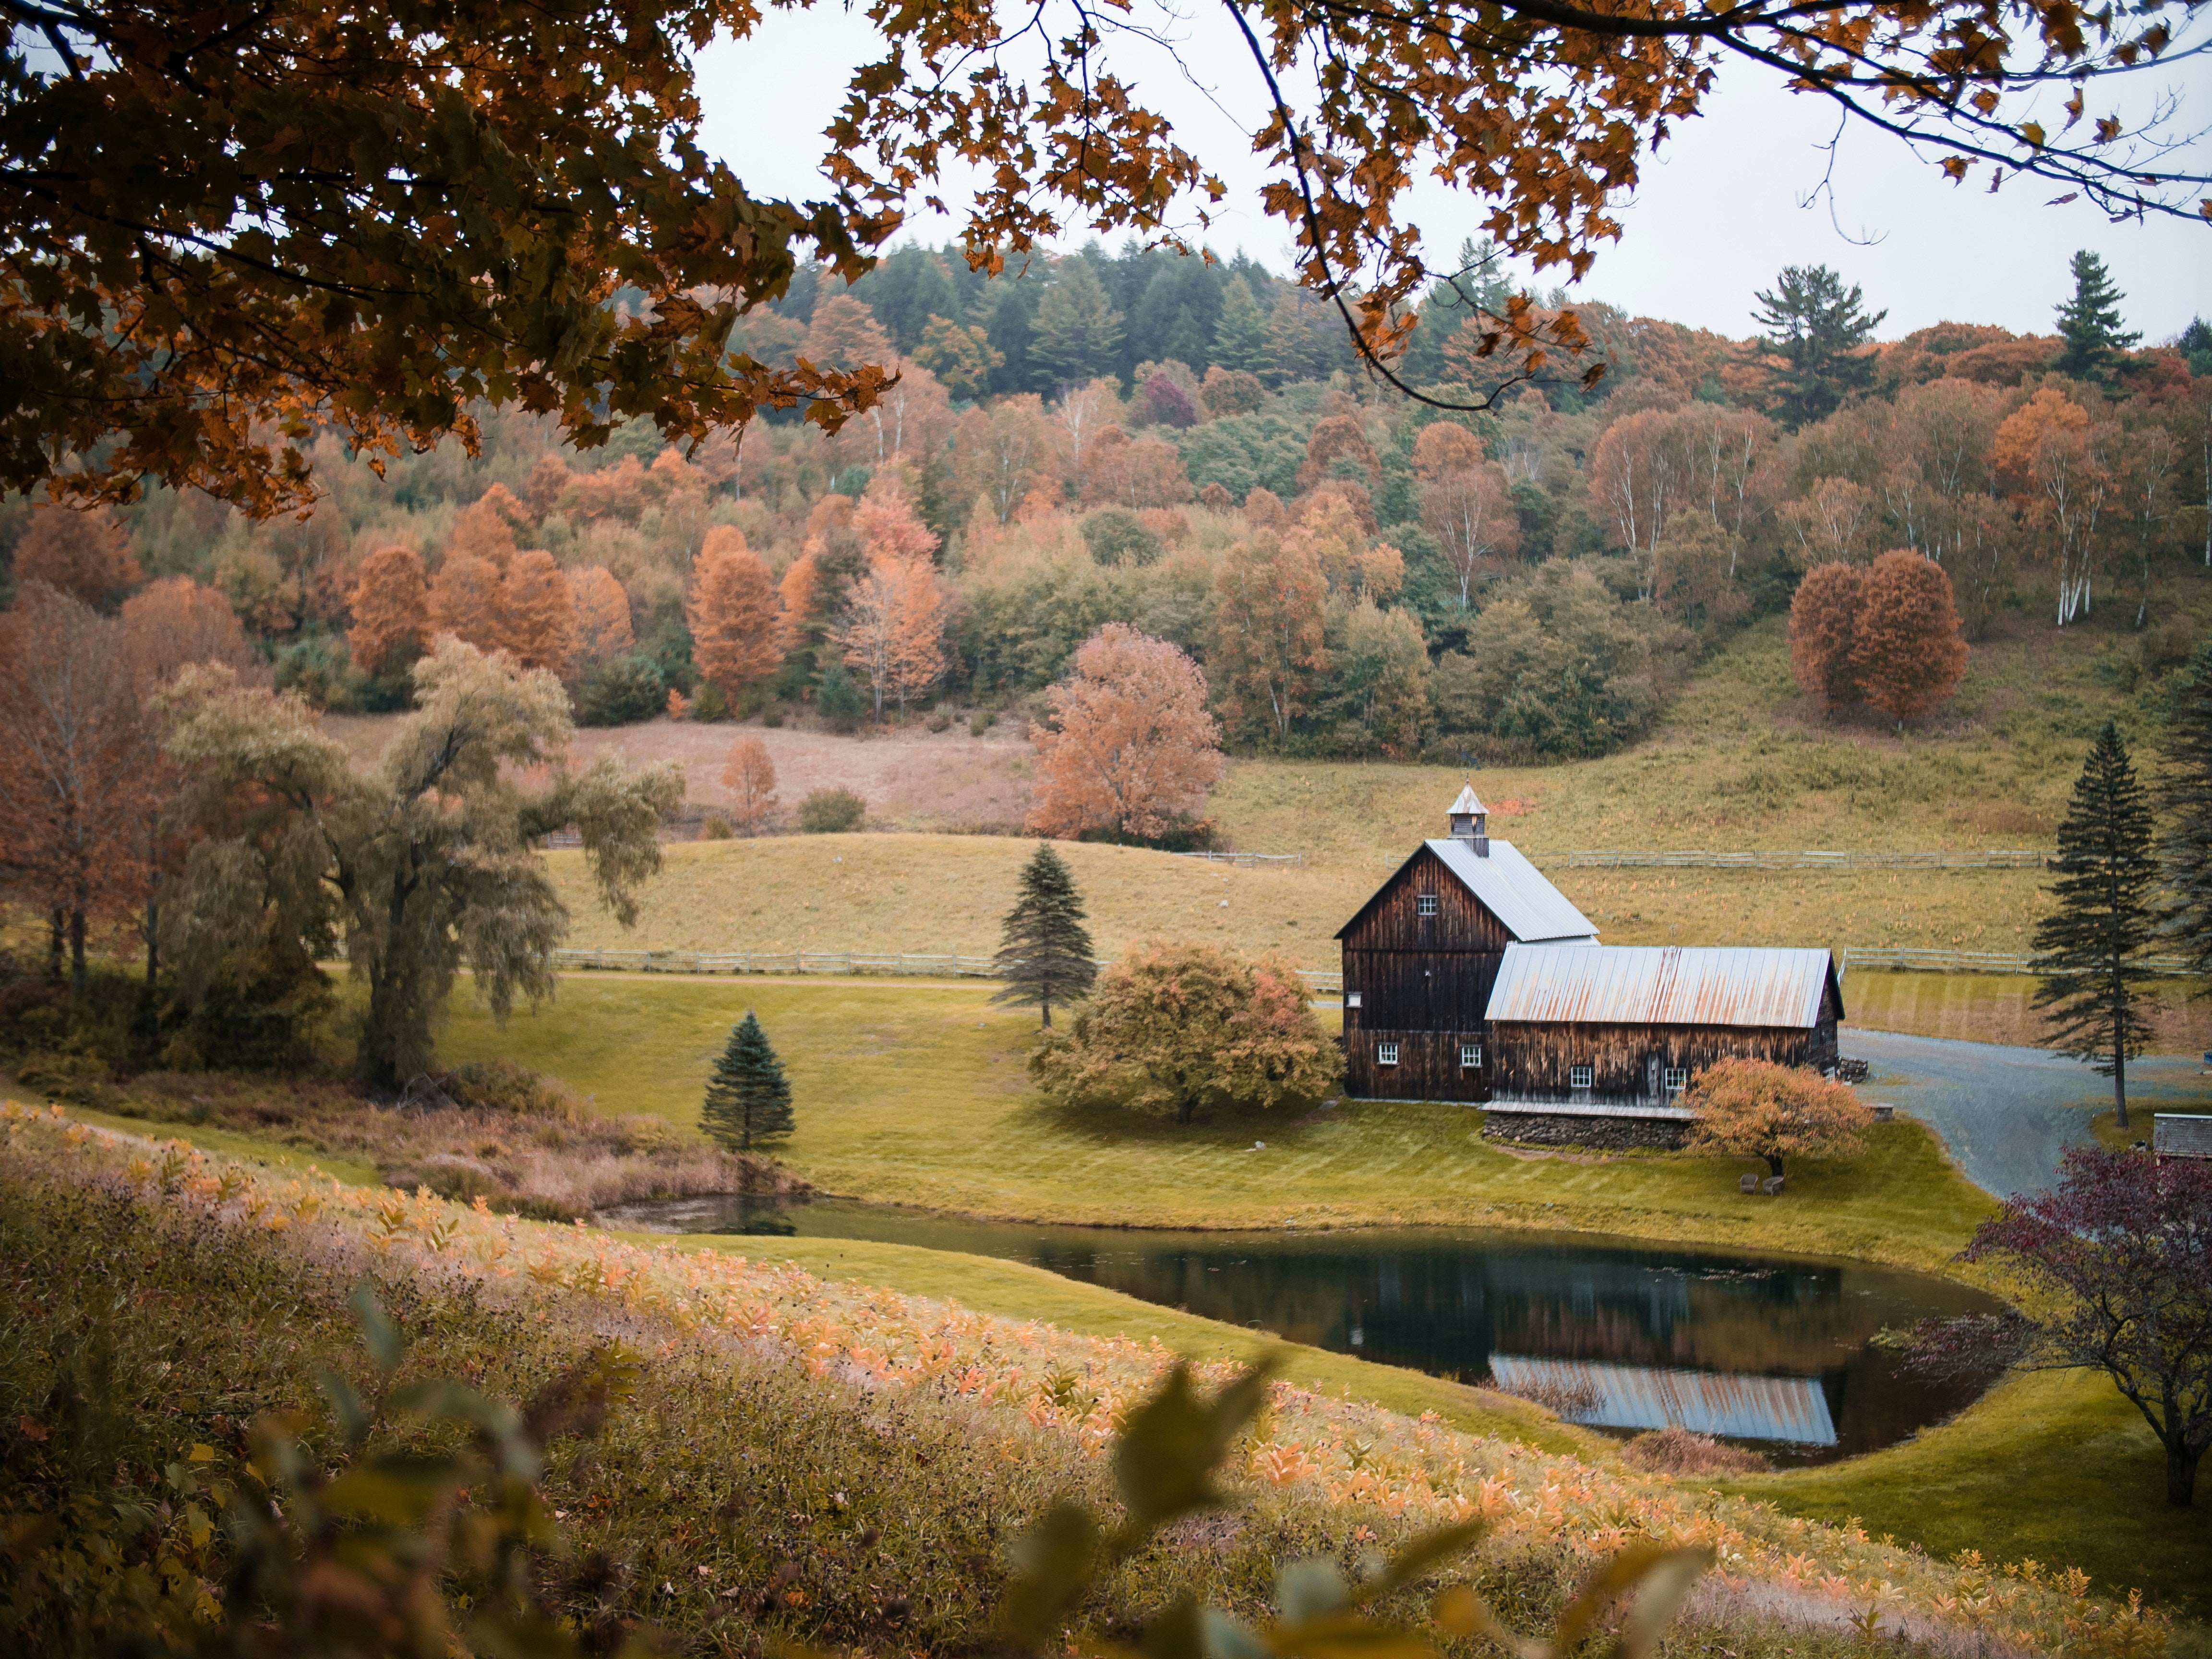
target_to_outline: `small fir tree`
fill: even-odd
[[[2117,1124],[2128,1127],[2125,1062],[2142,1051],[2150,1030],[2141,1003],[2150,975],[2142,957],[2158,927],[2154,894],[2160,873],[2154,851],[2152,811],[2115,725],[2108,720],[2094,743],[2058,833],[2057,877],[2048,890],[2056,905],[2034,929],[2034,970],[2042,979],[2034,997],[2053,1047],[2091,1063],[2099,1073],[2113,1077]]]
[[[2176,682],[2170,703],[2164,749],[2165,773],[2160,795],[2167,825],[2160,844],[2168,906],[2163,931],[2179,948],[2194,977],[2212,982],[2212,645],[2200,647]]]
[[[2056,366],[2063,373],[2081,379],[2100,378],[2108,372],[2112,356],[2140,343],[2141,332],[2122,331],[2120,304],[2125,296],[2116,287],[2099,254],[2083,249],[2072,257],[2071,271],[2075,283],[2074,295],[2056,307],[2058,331],[2064,343]]]
[[[750,1010],[733,1030],[711,1074],[705,1094],[701,1121],[702,1131],[726,1150],[749,1152],[755,1142],[787,1135],[794,1128],[791,1090],[779,1061],[754,1012]]]
[[[1034,1005],[1040,1009],[1042,1026],[1050,1029],[1052,1006],[1063,1005],[1090,994],[1097,975],[1091,937],[1083,925],[1085,912],[1066,864],[1048,842],[1042,844],[1021,872],[1018,900],[1005,918],[1002,945],[994,960],[1006,983],[993,998],[994,1004]]]

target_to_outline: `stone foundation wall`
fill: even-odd
[[[1634,1147],[1673,1150],[1681,1146],[1691,1125],[1679,1119],[1613,1115],[1590,1115],[1516,1111],[1486,1113],[1483,1133],[1486,1139],[1548,1146],[1580,1146],[1609,1149]]]

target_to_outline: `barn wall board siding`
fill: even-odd
[[[1460,1033],[1417,1030],[1348,1031],[1346,1040],[1346,1091],[1352,1097],[1478,1103],[1489,1098],[1488,1048],[1484,1047],[1485,1066],[1468,1068],[1460,1066],[1462,1042],[1482,1042],[1478,1032]],[[1382,1066],[1376,1060],[1377,1044],[1395,1042],[1398,1046],[1398,1064]]]
[[[1498,1023],[1492,1026],[1492,1089],[1510,1099],[1553,1099],[1624,1103],[1659,1099],[1662,1071],[1673,1067],[1694,1073],[1723,1058],[1743,1057],[1826,1070],[1836,1063],[1835,1022],[1830,1018],[1812,1029]],[[1570,1068],[1589,1065],[1594,1073],[1588,1090],[1573,1089]]]

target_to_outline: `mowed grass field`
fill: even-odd
[[[1481,1140],[1480,1115],[1466,1108],[1348,1102],[1297,1120],[1260,1113],[1187,1128],[1127,1115],[1061,1113],[1039,1103],[1026,1075],[1035,1016],[990,1008],[988,986],[885,981],[773,981],[579,975],[564,978],[554,1004],[496,1026],[464,987],[441,1053],[450,1061],[507,1056],[570,1081],[609,1110],[650,1113],[692,1126],[711,1062],[746,1009],[756,1011],[788,1066],[799,1123],[782,1158],[828,1193],[994,1218],[1164,1227],[1322,1227],[1392,1223],[1541,1226],[1853,1256],[1913,1266],[1936,1267],[1961,1244],[1991,1202],[1956,1173],[1929,1133],[1909,1121],[1878,1127],[1861,1159],[1793,1164],[1787,1203],[1743,1197],[1735,1162],[1634,1155],[1601,1159],[1507,1152]]]

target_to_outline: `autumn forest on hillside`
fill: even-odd
[[[2075,294],[2045,337],[1958,322],[1882,343],[1855,289],[1828,269],[1790,270],[1747,304],[1761,331],[1737,340],[1585,303],[1571,313],[1589,345],[1528,377],[1484,343],[1508,284],[1488,246],[1463,251],[1471,274],[1431,294],[1396,373],[1426,404],[1364,374],[1334,311],[1254,263],[1091,246],[983,277],[952,250],[908,246],[850,286],[809,265],[783,297],[743,319],[732,345],[768,363],[896,364],[896,384],[837,432],[773,416],[685,451],[634,420],[595,450],[565,447],[541,419],[486,410],[480,454],[454,441],[374,467],[325,436],[312,458],[324,495],[304,516],[254,521],[203,495],[154,488],[137,504],[90,516],[12,501],[0,514],[14,583],[42,582],[156,631],[236,625],[238,660],[333,712],[404,708],[412,665],[443,632],[557,673],[582,720],[817,719],[836,730],[924,716],[939,702],[1036,716],[1085,638],[1117,622],[1183,653],[1232,749],[1311,757],[1526,760],[1603,754],[1648,731],[1692,664],[1751,623],[1797,608],[1799,679],[1816,708],[1878,726],[1930,717],[1957,677],[1929,639],[2118,624],[2152,672],[2186,654],[2185,604],[2212,565],[2212,332],[2143,348],[2094,254],[2075,259]]]

